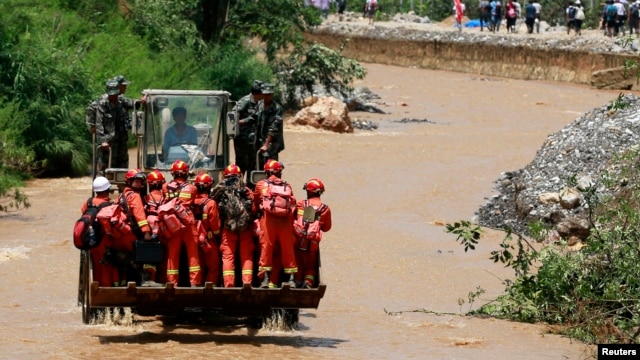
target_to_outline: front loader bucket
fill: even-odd
[[[318,308],[319,303],[326,290],[326,284],[320,284],[318,288],[308,289],[293,289],[286,285],[281,288],[253,288],[247,284],[241,288],[235,288],[213,287],[213,283],[207,283],[202,287],[177,287],[172,283],[168,283],[163,287],[139,287],[133,282],[129,282],[126,287],[100,287],[98,282],[92,282],[90,290],[90,307],[134,307],[139,314],[149,315],[174,314],[186,308],[215,309],[222,310],[225,314],[240,316],[246,315],[251,316],[263,315],[275,308],[295,309],[308,308]]]

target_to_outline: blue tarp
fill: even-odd
[[[474,19],[472,20],[468,20],[470,21],[466,22],[464,26],[469,28],[470,27],[480,27],[480,20],[478,19]]]

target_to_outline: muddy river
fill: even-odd
[[[317,310],[302,311],[298,331],[271,329],[251,331],[242,326],[198,325],[165,326],[154,318],[135,319],[114,324],[82,325],[80,307],[76,306],[79,254],[70,239],[72,225],[79,215],[79,207],[90,193],[90,178],[33,180],[25,190],[33,206],[26,211],[0,215],[0,353],[6,358],[53,359],[116,359],[138,357],[177,359],[197,358],[258,359],[268,358],[293,359],[586,359],[592,352],[580,343],[548,333],[548,327],[490,319],[479,319],[458,315],[469,309],[467,294],[479,286],[487,291],[471,307],[488,302],[504,289],[501,281],[512,274],[487,258],[503,237],[497,233],[488,231],[475,252],[466,253],[444,229],[444,223],[471,218],[476,210],[493,192],[493,182],[502,172],[519,169],[531,160],[547,135],[564,127],[583,113],[614,98],[618,92],[596,90],[568,84],[513,80],[370,64],[367,77],[355,85],[368,87],[380,96],[379,106],[389,114],[350,113],[352,118],[374,120],[380,124],[378,131],[358,131],[350,135],[289,128],[285,132],[287,148],[280,159],[287,165],[282,177],[293,183],[299,197],[303,195],[302,184],[311,177],[320,177],[328,187],[323,199],[332,207],[334,226],[322,243],[323,278],[329,287]],[[402,118],[429,119],[428,123],[398,123]],[[413,312],[422,308],[447,315]]]

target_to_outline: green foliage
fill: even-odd
[[[475,251],[475,246],[478,242],[482,233],[482,229],[478,225],[473,225],[468,221],[463,221],[452,224],[446,224],[446,232],[451,233],[457,235],[456,241],[459,241],[464,247],[466,252],[470,249]]]
[[[198,13],[201,1],[197,0],[133,0],[130,18],[132,20],[134,32],[138,34],[145,39],[151,49],[158,52],[177,49],[189,49],[197,56],[202,56],[208,47],[201,37],[193,18]]]
[[[278,73],[281,83],[285,84],[287,104],[295,104],[296,94],[313,94],[313,85],[317,83],[323,86],[326,92],[336,91],[344,95],[353,89],[349,85],[355,79],[362,79],[366,74],[366,70],[354,60],[343,57],[340,53],[343,49],[345,44],[341,45],[339,52],[320,44],[315,43],[307,46],[299,46],[286,57],[281,60],[279,64],[280,71]]]
[[[254,79],[258,79],[264,81],[273,81],[273,76],[272,72],[267,64],[257,58],[255,51],[248,48],[231,44],[220,44],[215,46],[207,54],[202,62],[204,66],[204,79],[210,88],[218,88],[227,90],[232,94],[232,98],[237,100],[248,93]]]
[[[615,157],[610,171],[602,174],[602,184],[615,193],[615,196],[600,200],[590,188],[583,193],[590,209],[595,209],[591,214],[594,225],[583,249],[579,251],[571,251],[565,245],[547,246],[538,251],[525,238],[518,236],[514,239],[509,230],[499,249],[491,252],[491,259],[504,264],[514,270],[514,280],[505,280],[506,292],[493,301],[474,312],[526,322],[544,322],[558,326],[562,333],[589,343],[640,343],[640,337],[640,241],[640,211],[640,152],[636,149]],[[455,229],[459,240],[473,238],[471,224],[455,226],[447,225],[447,230]],[[545,232],[539,231],[538,236]]]
[[[607,110],[620,110],[628,108],[630,105],[630,101],[624,98],[624,94],[623,93],[619,93],[619,95],[614,99],[613,99],[607,107]]]

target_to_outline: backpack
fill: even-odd
[[[617,8],[613,4],[609,4],[606,9],[606,13],[607,21],[612,21],[616,20],[617,16]]]
[[[298,212],[298,216],[294,222],[294,231],[298,240],[298,248],[303,251],[307,251],[312,243],[315,247],[320,241],[322,236],[320,226],[320,219],[321,213],[325,211],[327,205],[323,204],[320,206],[310,206],[308,200],[305,200],[303,204],[304,213],[308,211],[307,208],[312,207],[315,214],[313,220],[314,221],[308,221],[302,213]]]
[[[133,234],[129,219],[119,203],[111,203],[99,211],[96,217],[102,228],[104,234],[114,237],[118,237],[118,238],[126,236],[129,238]]]
[[[248,199],[244,192],[245,191],[240,182],[233,182],[225,181],[225,183],[217,185],[214,189],[212,197],[217,203],[221,219],[221,225],[225,228],[231,231],[244,231],[248,229],[253,225],[252,220],[250,199]]]
[[[568,10],[568,17],[570,20],[575,19],[576,15],[576,7],[572,6],[570,6]]]
[[[514,7],[509,7],[507,11],[507,17],[511,18],[515,18],[516,16],[516,11]]]
[[[266,191],[263,196],[261,205],[261,209],[265,212],[278,217],[285,217],[294,213],[296,206],[291,187],[284,181],[279,180],[275,181],[265,180],[267,187]]]
[[[496,3],[495,6],[495,14],[492,14],[497,17],[501,17],[502,13],[501,7],[502,7],[501,3]]]
[[[377,8],[377,0],[370,0],[369,4],[369,8],[372,10],[378,9]]]
[[[145,207],[145,212],[147,215],[147,220],[151,229],[151,233],[158,236],[167,237],[172,234],[167,230],[167,228],[164,223],[159,216],[159,208],[165,201],[164,195],[159,201],[155,201],[150,195],[144,205]]]
[[[180,194],[184,188],[188,183],[184,182],[180,184],[174,183],[170,183],[167,187],[169,200],[165,204],[160,207],[158,211],[160,212],[160,208],[162,208],[163,212],[167,214],[173,214],[185,225],[193,225],[193,220],[190,211],[184,206],[183,202],[180,198]]]
[[[631,18],[637,19],[640,18],[640,14],[639,7],[638,5],[632,5],[629,10],[630,12]]]
[[[101,224],[97,220],[97,215],[99,211],[107,206],[111,205],[111,201],[104,202],[97,206],[94,206],[92,197],[87,200],[87,208],[79,219],[75,223],[73,231],[73,239],[75,247],[81,250],[89,250],[97,247],[100,243],[104,234]]]
[[[579,9],[578,7],[575,17],[576,20],[583,20],[585,19],[585,15],[583,10],[581,6]]]

